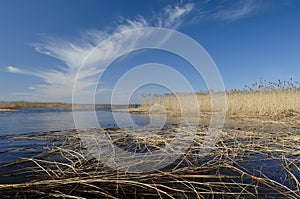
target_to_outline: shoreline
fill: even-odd
[[[1,109],[0,107],[0,113],[4,112],[2,113],[7,112],[16,112],[18,110],[14,109]]]

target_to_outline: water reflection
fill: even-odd
[[[71,129],[75,128],[73,117],[72,108],[36,108],[34,109],[21,109],[17,112],[5,113],[0,113],[0,136],[12,134],[21,134],[31,132],[39,132],[55,130]],[[149,118],[147,115],[137,114],[130,114],[131,118],[134,122],[134,123],[128,121],[124,119],[126,114],[127,113],[117,112],[113,115],[112,112],[106,111],[101,109],[97,109],[96,113],[98,121],[101,127],[119,127],[121,124],[121,127],[129,127],[134,125],[143,126],[149,124]],[[93,116],[93,110],[87,110],[79,109],[74,113],[80,118],[81,122],[81,126],[84,128],[95,128],[99,126],[92,118]],[[114,116],[120,119],[117,126]]]

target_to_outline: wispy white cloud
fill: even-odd
[[[22,73],[24,72],[20,69],[16,67],[12,66],[8,66],[7,69],[8,72],[17,73]]]
[[[30,75],[37,76],[42,78],[43,76],[41,73],[29,71],[24,69],[19,68],[12,66],[7,66],[7,72],[16,73]]]
[[[196,9],[194,9],[193,16],[190,20],[190,21],[194,22],[215,20],[222,21],[233,21],[238,20],[245,17],[250,16],[263,9],[268,4],[267,1],[251,0],[225,0],[221,1],[215,0],[209,0],[205,1],[200,1],[195,4]]]
[[[254,13],[260,9],[262,4],[259,1],[255,0],[244,0],[240,1],[237,1],[233,4],[226,7],[225,6],[221,4],[219,8],[212,16],[212,17],[216,19],[227,20],[236,20],[244,17]]]
[[[107,60],[111,59],[111,57],[115,57],[126,49],[133,48],[140,35],[134,35],[125,43],[120,43],[116,40],[111,40],[101,47],[96,49],[99,56],[89,57],[88,61],[85,61],[80,74],[76,76],[79,68],[85,59],[94,48],[96,46],[101,42],[113,35],[118,33],[136,28],[140,28],[152,26],[170,28],[175,29],[182,23],[182,19],[194,8],[194,4],[182,4],[184,5],[168,6],[160,13],[155,13],[155,18],[151,19],[147,19],[141,16],[131,19],[122,18],[119,24],[114,29],[114,31],[110,31],[112,28],[105,30],[94,30],[88,31],[82,34],[80,39],[76,41],[66,41],[51,37],[44,37],[44,42],[32,45],[37,52],[53,57],[64,63],[60,70],[36,71],[29,71],[13,66],[7,66],[7,72],[36,76],[42,79],[44,83],[37,85],[31,85],[28,89],[30,90],[28,94],[22,92],[21,95],[34,98],[32,100],[55,101],[62,100],[71,100],[74,82],[77,76],[77,94],[84,96],[98,83],[98,77],[103,71],[104,66]],[[101,68],[101,62],[103,65]]]
[[[134,48],[137,44],[138,40],[141,35],[136,34],[131,36],[126,43],[121,43],[117,40],[112,40],[97,48],[97,56],[91,57],[85,62],[80,74],[76,76],[79,69],[82,63],[92,50],[101,42],[115,34],[132,29],[152,26],[176,29],[183,23],[186,16],[191,16],[188,20],[236,20],[251,14],[260,9],[261,5],[255,0],[226,1],[206,1],[173,5],[166,6],[160,13],[154,13],[153,17],[147,18],[140,16],[131,19],[122,17],[115,27],[110,27],[104,30],[92,30],[84,32],[78,40],[74,41],[67,41],[51,37],[43,37],[43,42],[32,45],[37,52],[50,56],[59,60],[63,63],[59,70],[31,71],[26,70],[13,66],[8,66],[7,71],[13,73],[28,75],[32,75],[40,78],[43,83],[36,85],[31,85],[28,89],[28,93],[23,92],[18,94],[32,100],[55,101],[63,100],[67,101],[71,100],[74,83],[77,76],[77,94],[84,96],[94,88],[98,83],[98,76],[103,73],[104,66],[107,61],[130,48]],[[107,89],[96,91],[99,92],[103,91],[107,92]]]
[[[158,25],[171,28],[174,25],[178,25],[182,22],[182,18],[193,10],[195,5],[191,3],[189,3],[182,6],[170,6],[166,7],[164,11],[165,11],[165,18],[166,18],[163,22],[161,21],[160,20],[161,24],[158,24]]]

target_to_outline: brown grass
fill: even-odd
[[[53,143],[60,142],[65,144],[51,146],[43,153],[35,157],[27,158],[5,165],[0,166],[0,171],[6,171],[5,176],[10,179],[13,183],[0,184],[0,193],[2,198],[14,197],[19,198],[32,198],[36,197],[51,198],[55,197],[64,198],[185,198],[300,198],[299,178],[300,174],[300,162],[299,158],[300,150],[300,138],[298,133],[277,131],[269,132],[257,132],[230,130],[224,130],[214,149],[204,157],[199,152],[203,138],[208,129],[203,128],[197,128],[195,135],[195,140],[187,153],[182,155],[179,159],[167,168],[146,173],[130,173],[117,171],[107,167],[101,162],[89,156],[77,133],[85,133],[78,131],[69,131],[63,134],[59,132],[47,132],[41,136],[34,135],[27,137],[23,135],[22,139],[50,139]],[[175,126],[169,126],[162,130],[163,134],[143,138],[127,135],[122,129],[92,129],[87,133],[106,133],[113,143],[121,145],[139,151],[141,145],[146,150],[155,147],[159,149],[168,147],[168,132],[174,132],[180,130]],[[14,178],[19,180],[23,178],[22,182],[14,182]]]
[[[228,96],[227,112],[230,114],[258,115],[261,116],[272,116],[276,117],[285,116],[292,116],[296,115],[300,113],[300,90],[282,90],[278,91],[263,91],[235,93],[230,93]]]
[[[282,117],[294,116],[300,114],[300,89],[293,84],[288,82],[284,87],[280,81],[277,83],[269,83],[269,85],[259,84],[254,84],[253,88],[246,87],[244,90],[234,90],[224,93],[226,97],[226,113],[230,115],[246,115],[259,116]],[[149,111],[149,110],[153,104],[159,104],[165,109],[167,113],[178,114],[183,110],[181,109],[189,110],[181,105],[185,104],[190,107],[190,112],[195,111],[195,107],[199,106],[200,112],[212,112],[212,99],[209,93],[178,93],[176,94],[157,94],[145,96],[140,108],[132,109],[132,111]],[[197,101],[193,100],[194,95],[197,97]],[[212,93],[211,94],[217,95],[222,93]],[[222,107],[213,110],[222,110]]]

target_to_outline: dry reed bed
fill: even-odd
[[[145,96],[143,101],[140,107],[131,109],[132,112],[148,112],[152,105],[157,104],[161,105],[165,109],[167,113],[178,115],[183,111],[187,111],[194,112],[197,105],[200,112],[206,112],[226,110],[226,113],[230,115],[243,115],[264,116],[268,116],[278,118],[299,115],[300,113],[300,89],[295,89],[293,90],[263,91],[237,91],[224,93],[226,100],[225,107],[218,103],[214,110],[212,110],[212,99],[209,94],[199,93],[188,93],[166,94],[157,94]],[[223,95],[220,93],[215,93],[215,101],[223,99],[217,95]]]
[[[23,135],[20,139],[46,139],[53,143],[61,143],[47,147],[45,152],[31,158],[27,158],[8,164],[0,166],[0,175],[12,180],[27,177],[21,182],[16,182],[0,184],[0,192],[2,197],[29,198],[39,197],[50,198],[56,197],[61,198],[177,198],[263,198],[300,198],[300,186],[299,182],[300,174],[300,137],[299,132],[285,132],[281,131],[263,132],[241,131],[228,129],[223,131],[220,138],[212,151],[204,157],[200,154],[203,137],[207,132],[207,128],[198,128],[195,134],[194,142],[187,153],[180,156],[178,160],[164,169],[146,173],[132,173],[120,172],[107,167],[100,162],[88,155],[86,150],[80,139],[76,130],[61,132],[49,132],[35,137]],[[176,126],[165,126],[162,131],[154,136],[136,136],[128,134],[124,129],[92,129],[87,133],[105,133],[114,144],[127,148],[137,153],[150,149],[155,150],[168,147],[173,133],[180,129]]]

